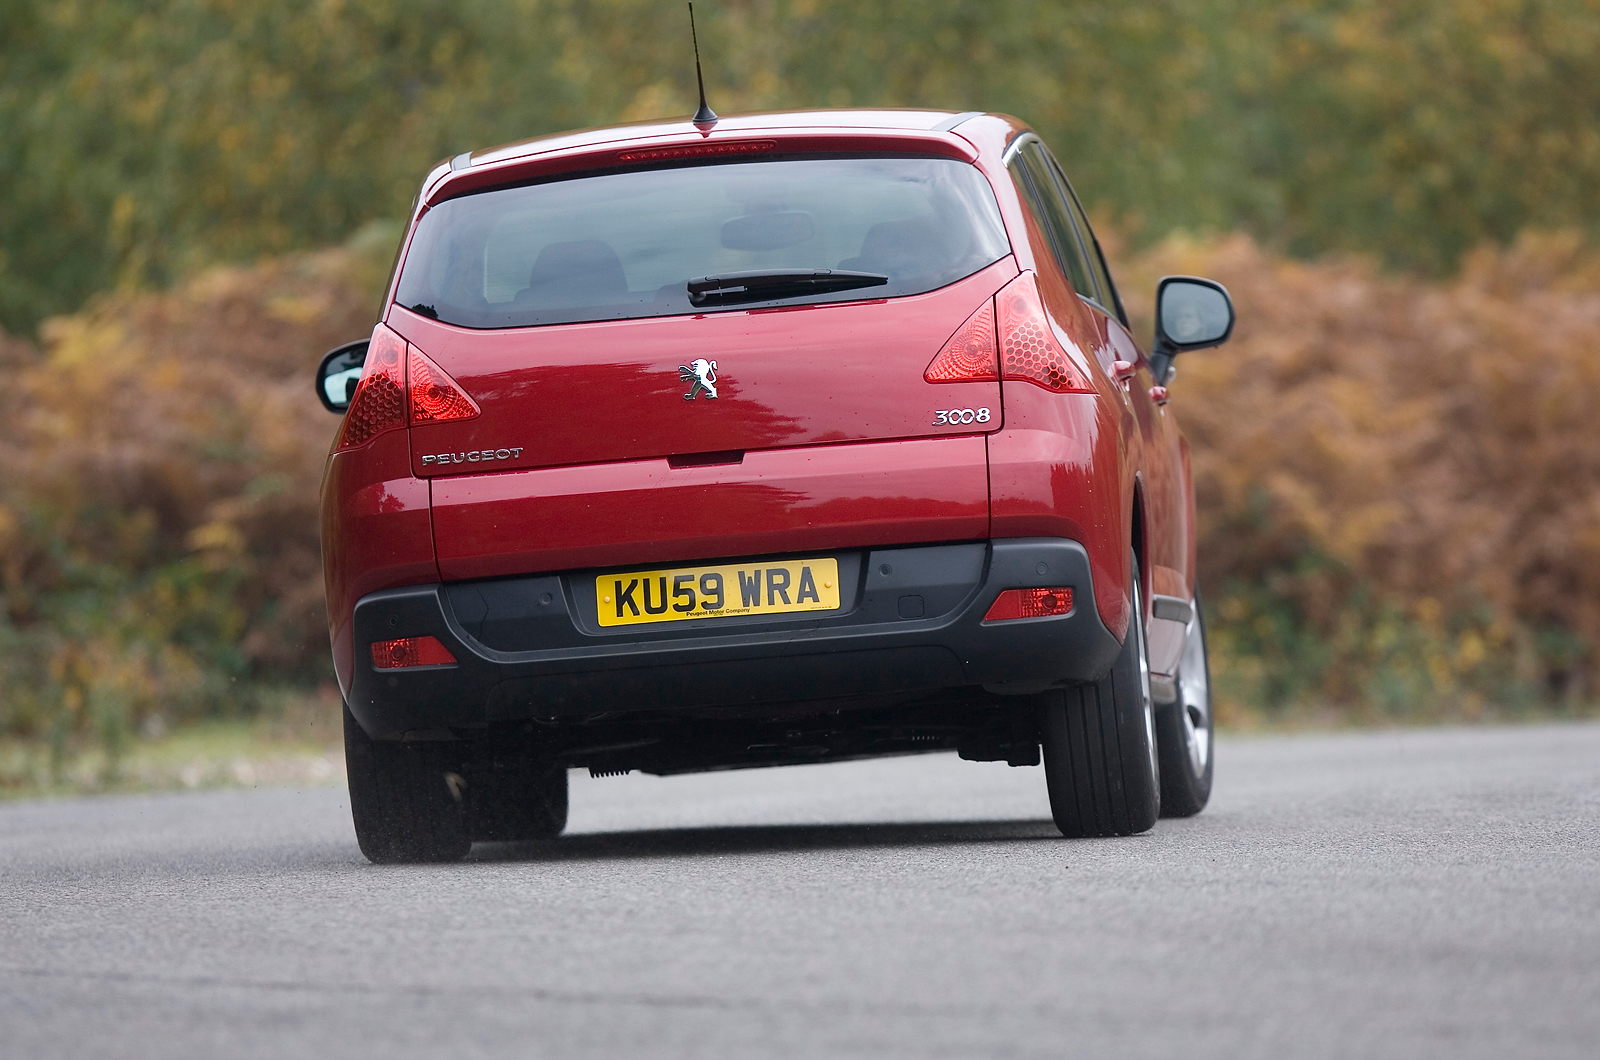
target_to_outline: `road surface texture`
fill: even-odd
[[[478,849],[465,865],[373,868],[357,852],[342,790],[253,790],[0,805],[0,1055],[8,1060],[110,1058],[617,1056],[1369,1058],[1600,1057],[1600,724],[1222,740],[1217,793],[1207,813],[1128,840],[1063,841],[1049,825],[1042,772],[939,756],[689,777],[574,778],[570,835],[551,844]]]

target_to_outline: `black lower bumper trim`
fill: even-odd
[[[696,623],[693,628],[597,630],[591,616],[595,571],[386,590],[361,598],[354,613],[355,664],[348,705],[368,733],[379,738],[409,731],[480,727],[503,721],[572,721],[640,712],[783,716],[810,702],[829,710],[846,701],[866,708],[944,689],[981,688],[1000,694],[1023,694],[1104,676],[1121,645],[1100,621],[1087,553],[1076,541],[1039,538],[900,548],[839,555],[844,604],[837,614]],[[1075,605],[1067,615],[986,624],[982,617],[1002,589],[1072,586]],[[383,670],[372,668],[366,646],[375,641],[422,635],[437,637],[458,659],[456,667]]]

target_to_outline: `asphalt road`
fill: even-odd
[[[357,853],[342,791],[237,791],[0,805],[0,1057],[200,1057],[753,1056],[1330,1057],[1600,1057],[1600,724],[1221,741],[1219,789],[1207,813],[1125,841],[1062,841],[1048,824],[1042,770],[967,763],[945,756],[669,779],[573,777],[572,832],[550,845],[478,850],[467,865],[372,868]]]

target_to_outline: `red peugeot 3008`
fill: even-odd
[[[329,353],[316,380],[322,401],[345,414],[325,470],[322,532],[333,657],[343,696],[351,805],[361,848],[374,862],[460,858],[474,841],[552,837],[565,825],[568,768],[664,774],[952,749],[973,760],[1044,765],[1055,821],[1067,836],[1127,834],[1202,808],[1211,790],[1211,707],[1195,573],[1194,507],[1187,449],[1167,397],[1175,354],[1226,340],[1234,312],[1220,285],[1184,276],[1162,280],[1152,351],[1136,344],[1085,214],[1050,151],[1017,120],[974,113],[846,111],[777,114],[620,127],[546,138],[455,158],[426,176],[373,336]]]

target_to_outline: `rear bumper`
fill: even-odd
[[[1033,538],[832,553],[840,560],[841,609],[821,614],[677,623],[661,629],[602,630],[593,617],[593,571],[414,586],[372,593],[359,600],[353,614],[355,665],[348,701],[353,715],[372,736],[523,720],[551,721],[642,712],[722,712],[740,716],[793,713],[797,704],[823,701],[870,706],[910,694],[976,686],[998,694],[1025,694],[1105,675],[1121,646],[1100,620],[1088,555],[1079,543],[1065,539]],[[1064,616],[985,623],[982,616],[1004,588],[1072,586],[1074,608]],[[457,666],[378,669],[371,664],[370,643],[424,634],[439,638],[458,660]]]

